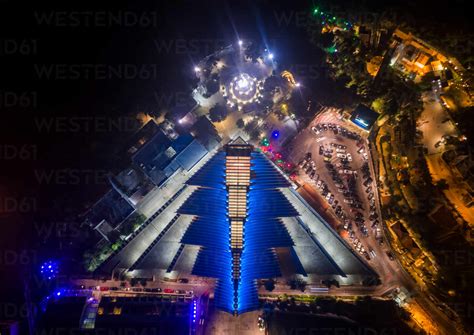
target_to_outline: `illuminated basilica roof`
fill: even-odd
[[[215,155],[209,162],[188,181],[189,185],[199,186],[178,210],[179,214],[195,215],[193,220],[183,237],[181,243],[201,246],[192,271],[194,275],[218,278],[215,290],[215,302],[216,306],[231,313],[238,314],[258,308],[257,279],[281,277],[281,273],[275,248],[290,248],[297,271],[302,274],[306,274],[293,248],[294,243],[282,219],[298,217],[299,213],[283,193],[281,189],[290,188],[290,184],[286,179],[266,157],[240,138],[226,145],[224,150]],[[329,272],[345,275],[326,252],[321,248],[322,257],[329,257],[328,264]]]

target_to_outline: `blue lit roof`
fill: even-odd
[[[228,250],[229,223],[227,218],[223,218],[220,220],[210,220],[209,218],[201,217],[196,217],[192,222],[182,238],[181,243],[192,245],[197,245],[215,249]]]
[[[197,188],[191,195],[177,211],[180,214],[194,215],[204,217],[213,217],[217,220],[226,219],[227,211],[227,192],[225,189],[205,188]]]
[[[249,217],[253,219],[258,218],[289,217],[299,216],[299,214],[290,203],[286,197],[277,189],[250,189],[249,194],[248,207]]]
[[[186,182],[189,185],[203,186],[217,188],[225,188],[225,152],[221,151],[216,154],[198,171]]]
[[[257,252],[263,249],[279,247],[290,247],[294,244],[286,228],[283,224],[280,219],[276,218],[264,219],[249,218],[246,220],[245,227],[245,238],[247,242],[246,251],[253,250]],[[265,239],[261,237],[265,235]]]
[[[262,153],[258,152],[254,152],[251,154],[252,160],[251,174],[252,176],[251,189],[264,189],[268,188],[289,187],[290,185],[286,179],[281,173]]]
[[[192,273],[199,276],[217,278],[231,278],[231,254],[229,250],[222,250],[210,248],[201,248],[199,252],[193,268]]]
[[[228,212],[228,194],[226,182],[226,152],[222,151],[214,156],[198,171],[186,183],[198,187],[177,211],[180,214],[194,215],[194,218],[181,239],[181,243],[201,246],[192,270],[192,274],[217,279],[215,290],[215,304],[219,309],[238,314],[259,308],[257,279],[281,277],[281,273],[275,248],[287,248],[296,273],[307,275],[297,254],[301,249],[295,249],[294,242],[281,218],[299,217],[299,213],[281,190],[290,186],[289,182],[275,166],[260,152],[251,152],[251,164],[250,185],[247,190],[247,213],[243,225],[243,241],[242,248],[230,249],[230,220]],[[322,275],[326,273],[345,275],[314,236],[312,251],[316,250],[318,268]],[[233,280],[233,260],[240,256],[239,279]],[[231,148],[232,155],[238,155],[238,147]],[[243,145],[237,141],[237,145]]]

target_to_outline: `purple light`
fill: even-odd
[[[276,139],[278,138],[280,134],[278,130],[274,130],[272,133],[272,137]]]

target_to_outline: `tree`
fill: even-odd
[[[260,131],[257,128],[253,129],[249,134],[249,138],[250,136],[251,140],[257,141],[260,137]]]
[[[215,105],[215,106],[211,108],[209,112],[209,116],[212,122],[220,122],[224,120],[227,117],[228,113],[226,107],[222,105],[218,104]]]
[[[236,123],[237,127],[240,129],[244,128],[245,124],[242,118],[241,118],[237,120]]]
[[[442,190],[447,190],[449,187],[449,185],[445,179],[440,179],[435,185],[439,190],[444,191]]]
[[[211,96],[216,93],[219,89],[219,85],[218,76],[216,75],[212,75],[211,78],[208,79],[205,84],[206,89],[206,93],[203,95],[207,98]]]
[[[298,282],[298,288],[302,291],[300,292],[304,292],[306,288],[307,283],[305,281],[301,280],[299,281]]]

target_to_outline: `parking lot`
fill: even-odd
[[[389,256],[382,246],[383,242],[382,231],[376,199],[376,186],[369,162],[370,157],[367,146],[367,140],[357,132],[350,129],[345,123],[334,118],[331,122],[326,122],[316,119],[296,137],[292,145],[290,156],[293,161],[298,164],[298,179],[301,184],[310,185],[319,195],[320,200],[337,218],[338,225],[337,229],[340,233],[353,248],[368,261],[376,258],[379,253],[385,253],[384,258]]]

